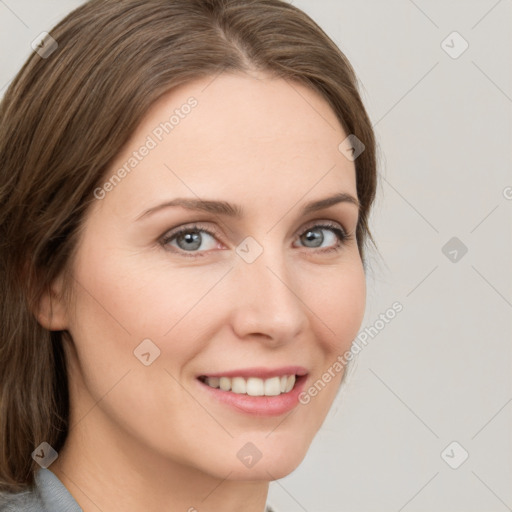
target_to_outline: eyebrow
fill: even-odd
[[[224,201],[196,199],[192,198],[177,198],[151,208],[145,211],[136,218],[137,221],[151,214],[168,207],[182,207],[186,209],[205,212],[237,218],[243,217],[244,213],[242,206]],[[328,197],[306,203],[301,210],[301,214],[304,215],[317,211],[322,210],[339,203],[346,203],[353,204],[359,209],[360,205],[359,201],[353,196],[347,193],[339,193]]]

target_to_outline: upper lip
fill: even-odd
[[[308,373],[304,367],[300,366],[286,366],[278,368],[258,367],[240,369],[202,374],[197,377],[242,377],[244,378],[255,377],[263,379],[271,378],[276,376],[293,375],[302,376]]]

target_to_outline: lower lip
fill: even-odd
[[[295,386],[290,392],[281,394],[276,396],[251,396],[244,394],[239,394],[229,391],[224,391],[217,388],[213,388],[197,379],[197,381],[203,390],[213,398],[241,412],[261,416],[276,416],[284,414],[295,408],[299,402],[298,398],[305,385],[306,376],[301,376],[296,378]]]

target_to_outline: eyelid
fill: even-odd
[[[302,234],[304,231],[316,226],[321,225],[332,227],[340,227],[344,234],[348,237],[350,233],[349,230],[345,228],[344,224],[338,221],[323,219],[313,219],[315,220],[309,221],[296,232],[296,235]]]

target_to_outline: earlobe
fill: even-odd
[[[67,310],[64,298],[62,282],[62,278],[58,278],[44,293],[41,298],[36,312],[35,313],[36,318],[40,325],[51,331],[60,331],[68,328]]]

